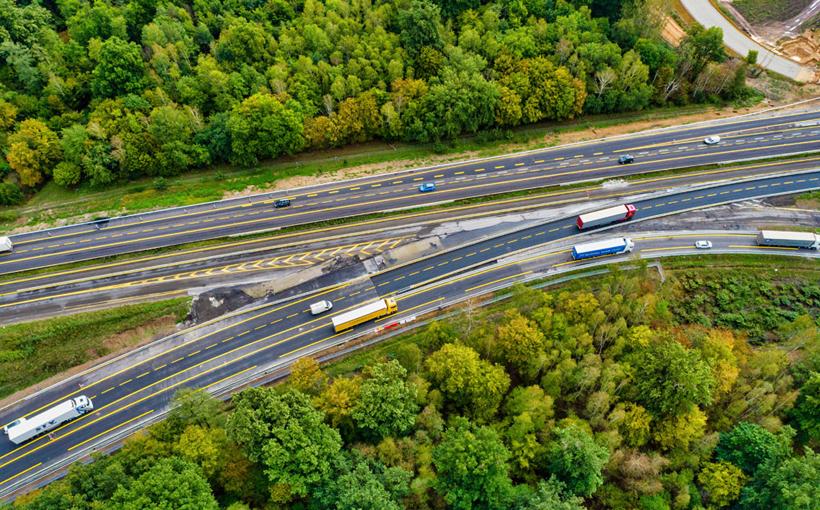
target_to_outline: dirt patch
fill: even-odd
[[[661,35],[665,41],[674,46],[679,46],[680,43],[686,35],[685,31],[672,17],[667,17],[664,24]]]
[[[88,369],[160,338],[170,335],[177,330],[176,319],[172,314],[155,319],[130,330],[124,331],[108,338],[103,341],[101,351],[108,351],[109,354],[88,361],[24,389],[14,393],[0,400],[0,408],[5,407],[30,395]]]

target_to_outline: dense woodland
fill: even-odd
[[[0,199],[0,205],[16,203],[49,180],[68,188],[84,184],[96,187],[145,176],[171,176],[192,168],[223,163],[251,166],[262,160],[311,148],[331,147],[374,139],[434,142],[485,129],[500,133],[515,126],[547,120],[569,119],[587,113],[633,111],[656,105],[738,98],[751,92],[745,87],[746,62],[725,57],[720,30],[695,28],[677,49],[659,39],[663,0],[327,0],[0,0]]]
[[[579,286],[549,293],[519,287],[511,299],[489,310],[468,305],[456,318],[439,321],[382,349],[384,355],[352,371],[336,370],[332,378],[311,359],[299,360],[287,385],[246,390],[233,398],[230,409],[200,392],[180,392],[170,418],[131,440],[118,453],[72,468],[65,479],[16,501],[17,508],[28,510],[77,509],[345,509],[350,510],[431,509],[566,510],[583,509],[815,509],[820,496],[820,332],[817,318],[820,290],[817,282],[772,283],[750,277],[715,277],[685,273],[666,281],[661,289],[644,275],[617,275],[594,283],[595,291]],[[774,296],[777,321],[772,329],[761,328],[772,316],[753,314],[737,329],[716,328],[713,323],[740,307],[760,311],[759,294]],[[678,311],[699,309],[698,325],[682,319]],[[704,286],[699,306],[686,296],[693,286]],[[734,302],[724,302],[725,292],[737,292]]]

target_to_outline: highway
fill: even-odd
[[[615,187],[600,184],[564,189],[488,202],[455,206],[440,210],[430,210],[347,225],[328,227],[293,234],[268,236],[218,245],[86,266],[62,271],[49,271],[41,275],[12,278],[0,282],[0,323],[7,324],[57,315],[98,309],[158,298],[164,299],[219,286],[235,286],[282,276],[286,272],[325,262],[338,255],[358,255],[365,257],[388,250],[411,240],[443,222],[451,222],[548,207],[553,208],[649,193],[695,185],[706,185],[724,180],[804,171],[820,165],[820,155],[789,162],[763,162],[678,174],[640,178]]]
[[[585,264],[570,261],[566,247],[555,253],[529,255],[519,260],[503,261],[514,252],[576,235],[572,216],[450,250],[364,278],[344,282],[311,295],[276,304],[264,304],[221,321],[202,325],[183,332],[159,348],[142,349],[106,366],[72,378],[0,411],[0,421],[6,423],[82,393],[94,399],[95,411],[58,428],[50,434],[16,447],[7,440],[0,441],[0,496],[8,497],[13,491],[97,447],[163,413],[175,389],[188,386],[214,390],[271,363],[291,359],[332,342],[344,340],[349,334],[335,335],[330,325],[330,316],[381,296],[396,295],[401,312],[388,322],[429,311],[471,293],[487,290],[546,271],[579,267]],[[799,175],[769,177],[668,194],[636,202],[638,219],[768,195],[793,193],[820,188],[820,170]],[[818,257],[818,253],[755,247],[753,233],[724,233],[712,235],[664,235],[656,239],[643,239],[633,234],[637,250],[654,256],[689,252],[695,238],[713,240],[716,251],[742,251]],[[316,317],[309,315],[308,304],[323,297],[335,302],[334,313]]]
[[[749,159],[811,153],[820,150],[820,114],[815,111],[764,118],[746,117],[719,124],[701,125],[660,130],[647,134],[533,151],[477,161],[365,178],[281,193],[275,193],[107,220],[93,224],[84,224],[11,236],[16,247],[13,254],[0,256],[0,274],[4,274],[235,235],[246,234],[341,218],[416,207],[467,198],[584,181]],[[719,134],[724,138],[720,145],[708,146],[702,143],[703,136]],[[438,185],[438,192],[418,193],[419,183],[432,181]],[[627,152],[635,156],[635,163],[620,166],[616,159]],[[273,202],[286,196],[292,200],[291,207],[276,209]]]

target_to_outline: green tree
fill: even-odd
[[[817,445],[820,441],[820,373],[816,372],[811,372],[808,380],[800,389],[800,393],[790,414],[790,415],[796,426],[800,435],[800,439],[812,445]]]
[[[715,508],[727,507],[739,498],[741,490],[745,481],[745,477],[742,471],[738,467],[728,462],[722,461],[717,463],[707,463],[702,467],[698,477],[698,481],[706,494],[706,499],[710,507]]]
[[[437,473],[434,484],[436,490],[453,509],[492,509],[505,507],[511,496],[512,485],[507,472],[507,463],[509,453],[494,430],[488,427],[474,427],[465,419],[459,417],[454,419],[451,425],[445,432],[441,443],[433,449],[433,462]]]
[[[539,481],[534,490],[527,490],[520,496],[514,508],[517,510],[583,510],[585,507],[583,503],[583,498],[578,497],[568,492],[566,486],[555,477],[551,477],[547,480]]]
[[[634,400],[657,416],[678,415],[688,413],[695,405],[705,405],[711,402],[713,388],[715,384],[710,367],[701,357],[697,350],[687,349],[674,340],[664,340],[652,344],[646,348],[638,350],[631,363],[635,370],[634,381],[632,385]]]
[[[758,509],[811,510],[817,508],[817,503],[820,499],[820,455],[806,448],[803,456],[796,456],[780,462],[768,462],[759,469],[749,484],[743,489],[740,504],[741,509]]]
[[[440,21],[440,12],[438,6],[428,0],[413,0],[409,7],[399,11],[398,24],[402,46],[413,54],[417,52],[423,47],[427,46],[438,49],[442,48],[442,39],[439,31]]]
[[[387,436],[403,435],[409,432],[415,423],[415,416],[418,410],[415,389],[406,382],[407,372],[397,361],[393,360],[388,362],[371,365],[365,368],[359,396],[351,415],[359,429],[366,437],[377,440]]]
[[[61,154],[58,136],[42,122],[35,119],[27,119],[20,123],[16,132],[8,137],[9,148],[6,157],[11,168],[18,174],[21,184],[28,187],[33,187],[39,184],[44,180],[44,176],[51,174],[51,167],[59,158]]]
[[[233,109],[227,123],[231,139],[231,162],[246,166],[252,166],[262,158],[273,158],[283,154],[288,154],[298,151],[304,145],[302,116],[299,112],[296,104],[291,101],[284,104],[270,94],[259,93],[249,97]]]
[[[311,395],[315,395],[321,392],[327,386],[328,377],[321,369],[318,362],[313,357],[304,357],[298,359],[291,367],[291,371],[289,381],[294,388],[304,393]]]
[[[609,451],[605,447],[598,445],[589,434],[575,425],[554,429],[554,438],[547,448],[546,461],[549,471],[562,481],[573,494],[586,497],[592,495],[603,482],[602,470],[609,458]]]
[[[243,448],[249,459],[262,465],[267,476],[272,485],[272,496],[275,501],[286,502],[295,497],[306,496],[312,488],[328,479],[333,474],[333,465],[341,447],[341,439],[338,432],[323,423],[324,414],[312,406],[308,397],[300,392],[292,391],[279,395],[271,388],[253,388],[236,395],[233,399],[235,410],[228,419],[227,428],[230,437]]]
[[[66,188],[70,188],[79,184],[82,178],[82,168],[76,164],[66,161],[62,161],[55,166],[53,172],[53,178],[55,183],[60,186]]]
[[[745,474],[752,475],[763,464],[770,461],[777,461],[788,456],[790,448],[790,438],[788,434],[775,435],[759,425],[746,422],[741,422],[726,433],[721,433],[719,442],[715,450],[716,459],[730,462],[742,469]]]
[[[402,510],[401,500],[408,492],[411,473],[399,468],[387,468],[379,462],[368,462],[353,455],[344,461],[337,475],[311,494],[311,508],[343,510]]]
[[[528,380],[532,379],[537,373],[542,361],[542,354],[546,347],[546,340],[543,333],[538,329],[537,325],[516,311],[509,311],[505,316],[505,320],[496,330],[495,340],[497,353],[499,360],[505,363]]]
[[[478,353],[469,347],[455,344],[445,344],[442,348],[429,356],[426,362],[426,367],[431,381],[441,392],[452,407],[478,420],[489,420],[495,414],[510,383],[510,379],[501,367],[480,359]]]
[[[116,97],[130,93],[138,93],[142,91],[145,85],[145,68],[139,45],[122,40],[118,37],[111,37],[103,42],[100,47],[96,65],[91,76],[91,90],[95,97],[100,98]]]
[[[138,478],[128,485],[120,486],[113,495],[108,507],[115,510],[161,510],[173,508],[183,510],[217,510],[219,506],[215,499],[208,483],[197,466],[186,461],[176,458],[166,458],[160,460]]]

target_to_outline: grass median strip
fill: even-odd
[[[186,316],[190,302],[189,297],[170,300],[118,307],[106,310],[11,325],[0,328],[0,398],[4,397],[70,369],[122,350],[131,348],[157,336],[172,332],[176,324]]]

